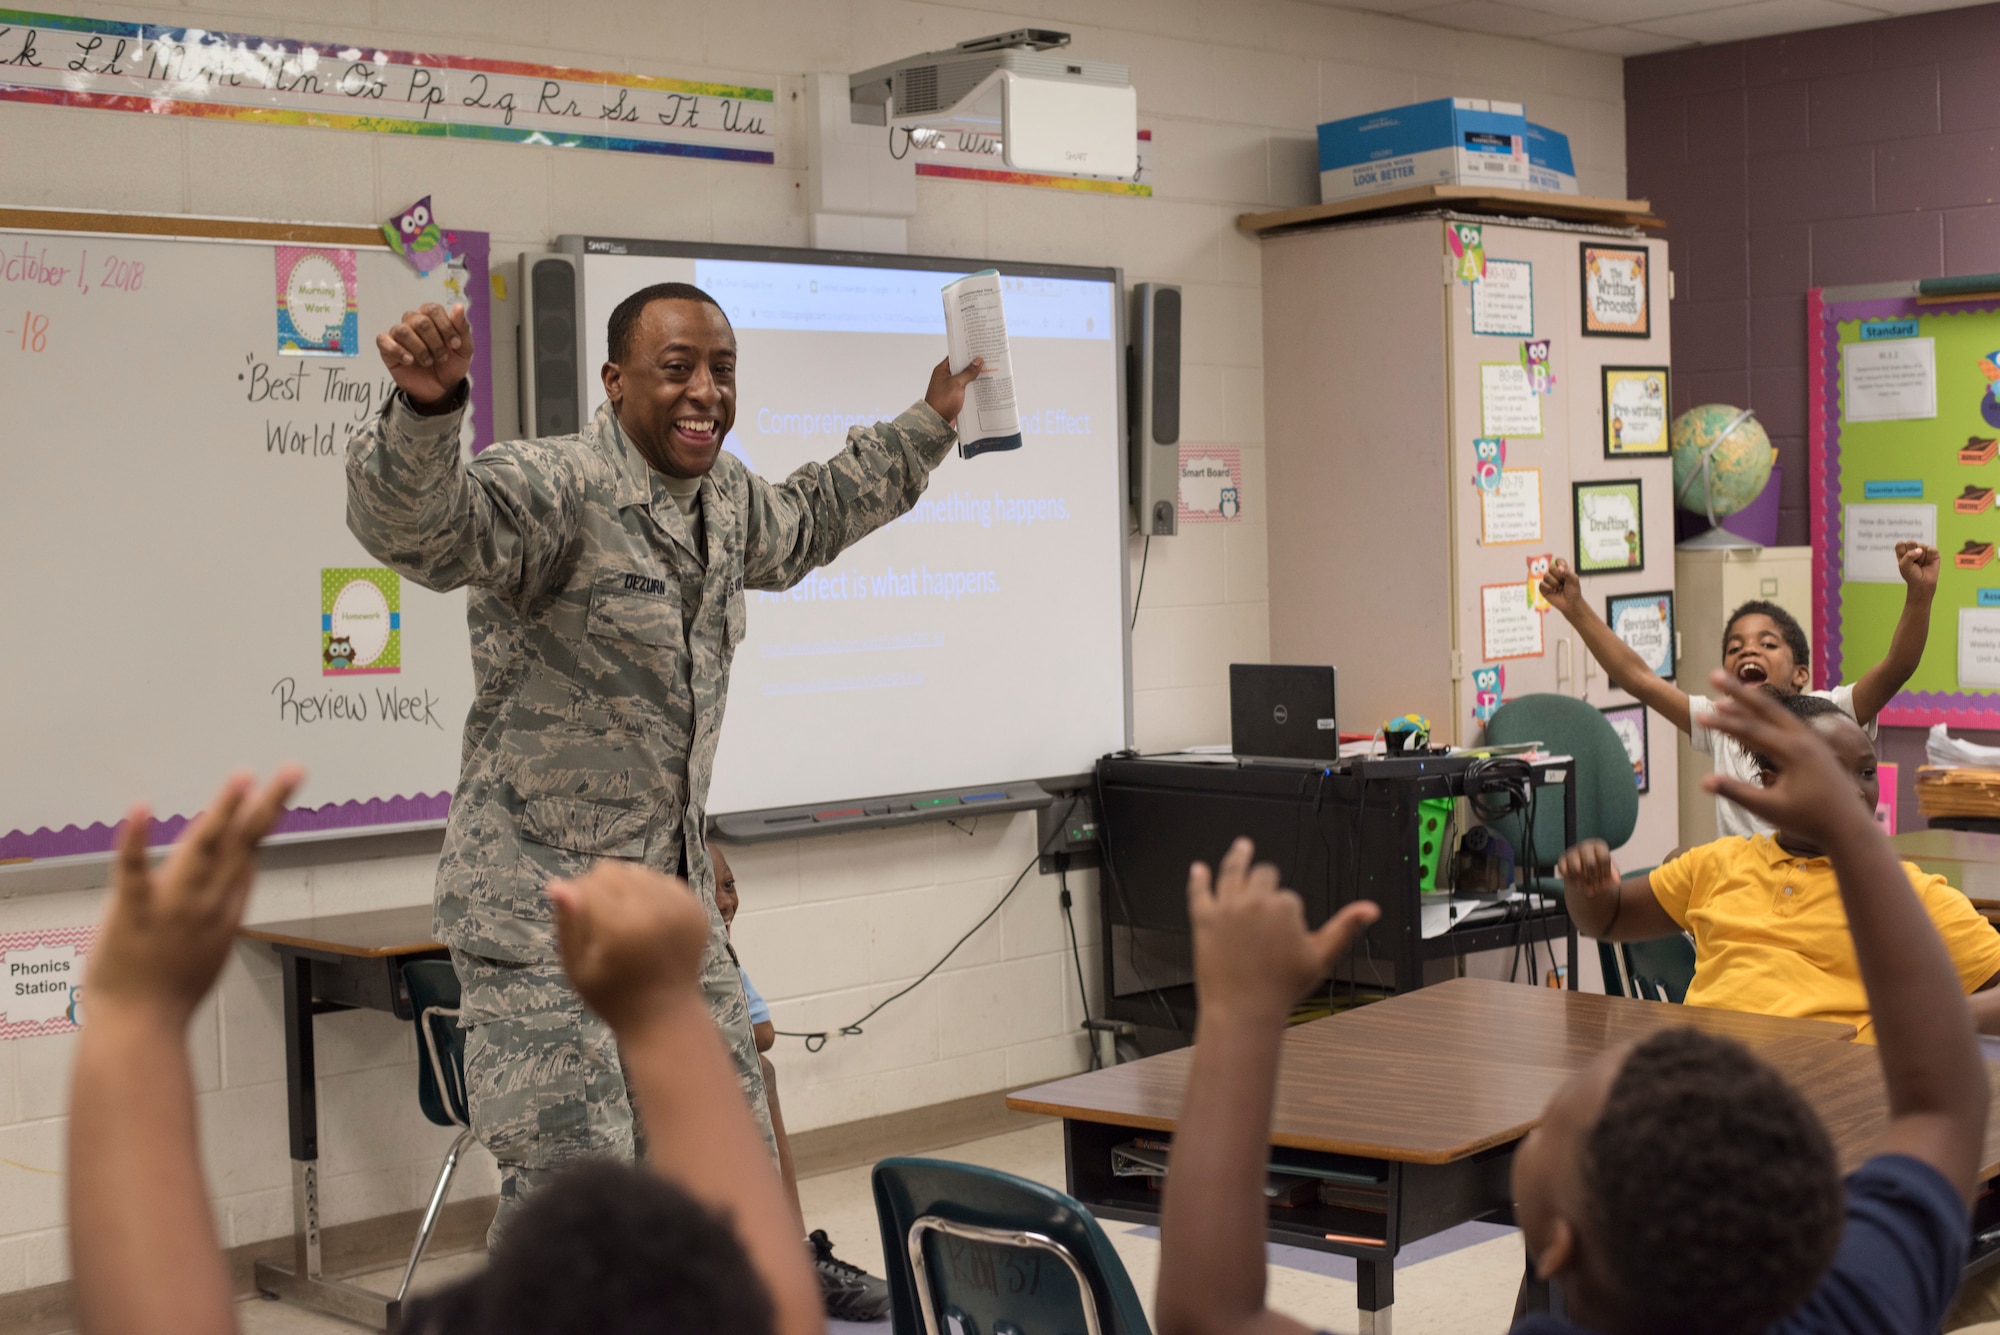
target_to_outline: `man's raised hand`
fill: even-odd
[[[623,1038],[671,1015],[685,1003],[699,1003],[698,980],[702,957],[710,935],[707,913],[683,881],[627,862],[602,861],[575,881],[552,881],[546,890],[554,905],[561,961],[571,982],[583,1000]]]
[[[932,372],[924,400],[949,424],[955,425],[963,407],[967,388],[984,370],[983,358],[975,357],[963,371],[954,374],[950,371],[949,358],[940,361]]]
[[[1306,929],[1302,902],[1294,892],[1279,887],[1277,869],[1269,864],[1252,865],[1254,849],[1250,839],[1238,838],[1223,860],[1218,878],[1204,863],[1192,865],[1187,888],[1190,919],[1193,927],[1197,996],[1201,1008],[1246,1013],[1274,1025],[1282,1023],[1294,1004],[1315,984],[1329,975],[1335,963],[1379,915],[1377,905],[1363,900],[1349,905],[1314,932]]]
[[[418,409],[439,409],[453,396],[468,374],[475,347],[464,303],[455,303],[450,310],[436,303],[428,303],[416,311],[407,311],[393,328],[376,336],[378,350],[395,383]]]
[[[291,765],[280,770],[260,792],[247,772],[232,775],[212,801],[183,832],[160,868],[150,866],[147,841],[152,816],[144,804],[133,807],[118,835],[112,899],[86,971],[86,998],[93,1015],[135,1014],[184,1028],[195,1007],[213,986],[235,937],[254,877],[256,849],[303,778],[303,770]]]

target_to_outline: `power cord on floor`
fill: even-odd
[[[909,994],[935,974],[953,955],[1000,911],[1041,859],[1062,836],[1067,826],[1067,819],[1055,823],[1050,837],[1021,870],[1006,891],[980,919],[969,929],[927,970],[912,982],[875,1005],[856,1020],[831,1031],[774,1031],[778,1036],[802,1039],[808,1052],[818,1053],[833,1036],[851,1037],[861,1035],[865,1024],[889,1005]]]

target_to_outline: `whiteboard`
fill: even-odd
[[[0,861],[102,853],[130,802],[144,797],[162,820],[154,839],[168,841],[230,769],[304,762],[309,780],[280,831],[295,835],[371,830],[443,819],[457,776],[460,732],[473,691],[463,594],[434,595],[404,580],[348,593],[341,624],[380,630],[379,614],[395,595],[395,652],[328,668],[326,601],[356,581],[325,572],[380,569],[345,528],[344,444],[389,389],[371,337],[421,301],[466,298],[479,348],[466,448],[491,440],[486,235],[451,233],[460,260],[425,277],[358,229],[286,229],[294,243],[340,241],[352,252],[359,346],[351,356],[279,356],[278,244],[254,238],[183,239],[0,228],[0,622],[12,632],[0,637]]]
[[[724,814],[1088,773],[1099,756],[1126,746],[1130,734],[1122,390],[1124,346],[1117,270],[581,237],[561,243],[581,256],[588,401],[594,409],[605,397],[595,371],[608,358],[606,319],[621,299],[656,282],[692,282],[716,298],[732,322],[738,344],[736,421],[723,446],[770,482],[840,451],[848,427],[893,417],[921,398],[944,345],[942,286],[980,267],[999,269],[1025,444],[1021,449],[946,459],[930,476],[927,492],[908,514],[866,537],[790,591],[748,593],[748,634],[736,652],[708,810]]]

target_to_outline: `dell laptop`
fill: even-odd
[[[1234,664],[1230,665],[1231,749],[1237,757],[1331,763],[1339,758],[1339,734],[1336,720],[1335,669],[1331,666]]]

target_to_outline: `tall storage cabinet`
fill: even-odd
[[[1482,364],[1521,363],[1526,334],[1474,334],[1471,288],[1455,276],[1444,215],[1320,227],[1268,236],[1261,243],[1272,661],[1336,665],[1341,728],[1360,732],[1407,711],[1428,716],[1439,739],[1465,745],[1479,738],[1473,672],[1485,664],[1481,588],[1511,584],[1526,598],[1530,557],[1554,553],[1574,562],[1572,483],[1629,480],[1640,482],[1644,567],[1582,577],[1584,596],[1601,616],[1609,596],[1672,591],[1675,579],[1670,460],[1663,455],[1606,457],[1602,369],[1669,365],[1667,254],[1665,242],[1537,221],[1480,218],[1486,258],[1530,264],[1534,340],[1550,339],[1555,385],[1541,400],[1542,435],[1507,438],[1505,472],[1539,471],[1541,538],[1507,545],[1484,542],[1475,441],[1482,436]],[[1645,338],[1583,335],[1583,244],[1646,249],[1651,331]],[[1605,707],[1634,703],[1610,684],[1558,612],[1541,612],[1543,652],[1504,660],[1505,698],[1559,691]],[[1648,711],[1649,784],[1624,861],[1644,866],[1675,846],[1679,834],[1676,729]]]

